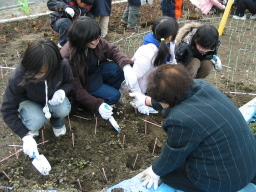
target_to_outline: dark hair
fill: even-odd
[[[172,41],[174,41],[176,37],[178,30],[178,25],[177,21],[173,18],[167,16],[163,16],[158,18],[154,21],[152,28],[152,31],[156,40],[160,42],[159,50],[158,51],[156,55],[156,57],[154,61],[154,66],[157,66],[161,64],[165,63],[165,61],[166,57],[170,56],[170,49],[168,45],[166,45],[165,41],[161,41],[161,37],[165,39],[172,35]]]
[[[87,47],[87,44],[94,40],[98,39],[101,35],[101,29],[99,25],[96,20],[91,18],[92,17],[85,16],[81,16],[76,20],[74,21],[69,29],[68,34],[68,39],[70,44],[71,50],[71,60],[74,64],[75,67],[78,71],[80,76],[84,76],[85,71],[87,70],[87,66],[85,65],[86,61],[86,59],[92,59],[94,55],[94,50]]]
[[[203,25],[199,27],[198,28],[196,32],[193,37],[194,42],[197,44],[198,44],[204,48],[207,48],[212,49],[216,47],[218,43],[219,39],[219,34],[216,28],[212,25]]]
[[[166,103],[170,105],[170,107],[172,107],[178,104],[183,101],[186,97],[188,93],[188,91],[190,87],[193,83],[193,79],[192,78],[188,73],[187,69],[181,64],[173,65],[168,64],[164,64],[156,68],[156,70],[151,73],[148,78],[148,82],[147,93],[151,98],[159,102]]]
[[[88,5],[89,6],[93,4],[94,0],[81,0],[81,2]]]
[[[55,43],[49,40],[40,39],[31,43],[27,48],[22,56],[22,58],[21,63],[24,68],[24,74],[22,82],[19,84],[23,85],[32,82],[39,82],[43,80],[51,80],[54,76],[59,68],[60,63],[63,58],[62,57],[58,48]],[[35,79],[35,76],[39,73],[43,66],[44,66],[48,69],[47,70],[46,74],[42,77],[38,79]]]

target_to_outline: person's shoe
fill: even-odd
[[[256,19],[256,14],[252,15],[251,14],[250,19]]]
[[[62,47],[59,42],[58,45],[57,45],[60,50]]]
[[[125,31],[128,32],[138,32],[138,28],[136,27],[127,27]]]
[[[32,137],[36,137],[39,136],[39,131],[37,130],[33,130],[32,132],[32,130],[28,132],[30,136],[31,135]]]
[[[124,29],[128,28],[127,27],[127,24],[123,23],[124,22],[120,22],[119,27],[119,28]]]
[[[65,124],[60,128],[56,128],[52,127],[53,131],[55,136],[58,137],[65,135],[66,131],[66,127]]]
[[[241,17],[237,15],[233,15],[233,19],[242,20],[246,20],[246,15],[245,15]]]

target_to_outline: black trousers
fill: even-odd
[[[256,2],[254,2],[251,0],[239,0],[237,7],[237,9],[235,13],[235,15],[237,15],[241,17],[244,16],[245,10],[248,9],[252,15],[256,14]]]
[[[163,176],[161,176],[162,181],[166,184],[176,189],[183,190],[181,191],[188,192],[204,192],[203,190],[199,188],[195,185],[186,177],[185,170],[185,164],[182,165],[182,166],[175,170]]]

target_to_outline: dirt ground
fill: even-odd
[[[111,126],[109,122],[95,117],[86,111],[79,112],[74,116],[66,118],[67,134],[59,138],[54,137],[50,124],[46,124],[37,140],[40,154],[44,154],[52,166],[52,170],[48,176],[41,175],[33,166],[30,159],[21,152],[21,146],[14,148],[9,145],[21,145],[21,139],[10,130],[0,117],[0,185],[12,187],[17,191],[55,190],[62,191],[104,191],[109,187],[134,176],[148,167],[159,154],[166,137],[165,133],[160,127],[165,117],[161,113],[148,116],[137,113],[129,104],[130,99],[126,92],[122,91],[122,97],[114,109],[114,116],[122,129],[119,133]],[[255,93],[256,47],[255,43],[256,25],[253,20],[237,21],[229,17],[224,33],[220,38],[222,43],[219,52],[224,68],[222,72],[213,71],[211,75],[205,79],[225,93],[239,108],[256,96],[250,93]],[[38,18],[6,23],[0,25],[0,48],[1,66],[8,67],[16,67],[20,56],[29,42],[39,38],[51,39],[57,43],[58,35],[49,27],[49,15]],[[109,27],[111,33],[105,38],[118,46],[127,56],[131,57],[136,49],[141,45],[141,41],[145,33],[151,30],[149,26],[153,19],[161,15],[157,0],[153,6],[146,5],[142,7],[140,21],[142,27],[138,33],[129,33],[118,29],[118,24],[126,3],[114,4]],[[193,13],[193,9],[188,10],[188,6],[186,3],[183,18],[178,20],[180,26],[190,21],[185,19],[200,18],[200,22],[210,24],[218,27],[222,13],[207,17]],[[2,69],[0,77],[0,105],[7,82],[8,77],[12,70],[8,69]],[[16,157],[15,150],[19,152]],[[106,177],[102,174],[104,169]],[[74,136],[74,143],[71,141]],[[242,94],[233,94],[239,92]]]

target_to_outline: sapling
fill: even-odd
[[[153,123],[147,120],[139,118],[142,120],[146,122],[156,126],[161,127],[160,125]]]
[[[71,132],[71,124],[69,115],[66,117],[68,117],[68,121],[70,130]]]
[[[124,148],[125,140],[125,135],[123,135],[123,146]]]
[[[9,180],[10,182],[11,180],[7,174],[3,171],[2,172]]]
[[[15,144],[12,146],[14,146],[14,150],[16,155],[17,160],[18,159],[18,155]]]
[[[156,137],[155,141],[152,154],[153,156],[157,142],[157,138]]]
[[[44,133],[43,128],[41,132],[42,136],[42,142],[44,145],[45,140],[44,142]]]
[[[72,145],[74,148],[74,133],[72,133]]]
[[[77,181],[79,185],[81,191],[83,191],[79,178]]]
[[[97,116],[95,119],[95,136],[97,131],[97,126],[98,122],[97,121]]]
[[[104,168],[102,168],[103,175],[106,181],[108,181],[106,174],[104,170]]]
[[[145,136],[147,133],[147,122],[145,120]]]

